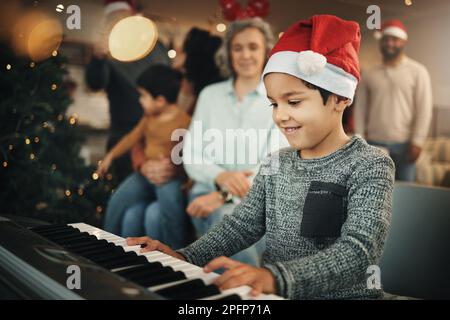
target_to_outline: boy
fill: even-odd
[[[357,23],[340,19],[334,16],[320,15],[293,25],[287,30],[273,49],[264,71],[263,78],[273,110],[273,119],[288,139],[291,148],[283,149],[268,158],[261,168],[248,195],[235,210],[207,234],[189,246],[176,252],[161,243],[144,237],[128,239],[128,244],[145,244],[143,251],[159,250],[194,264],[202,265],[207,272],[223,267],[229,269],[214,281],[222,289],[246,285],[253,287],[252,294],[275,293],[291,299],[314,298],[376,298],[383,294],[381,290],[367,289],[366,274],[368,266],[378,264],[390,222],[394,169],[393,161],[381,151],[368,145],[361,137],[347,138],[342,126],[342,115],[345,108],[351,103],[359,77],[358,54],[360,39],[359,27]],[[264,254],[262,268],[257,268],[234,261],[226,257],[258,241],[265,233],[267,249]]]
[[[145,113],[135,128],[118,142],[105,157],[98,167],[98,174],[101,176],[106,173],[113,160],[125,153],[144,138],[145,142],[145,147],[144,151],[146,160],[155,159],[170,158],[173,147],[179,142],[171,140],[172,132],[178,128],[187,129],[190,122],[190,116],[176,105],[176,101],[181,83],[181,74],[165,65],[155,65],[146,69],[137,79],[138,89],[140,96],[140,103]],[[185,211],[185,198],[181,187],[183,183],[181,177],[176,177],[163,184],[154,185],[137,171],[118,188],[125,188],[130,200],[139,202],[143,201],[147,202],[158,201],[161,212],[163,229],[178,230],[175,235],[170,237],[172,246],[178,248],[185,246],[189,237],[189,229],[184,225],[180,225],[179,221],[189,221]],[[107,211],[107,217],[121,219],[126,209],[122,204],[113,205],[109,203]],[[139,224],[132,229],[142,229],[145,219],[141,217],[136,217],[132,224]],[[122,224],[122,233],[125,228],[129,230],[133,226],[126,226]],[[161,230],[151,230],[153,235]],[[125,223],[131,223],[128,219]]]

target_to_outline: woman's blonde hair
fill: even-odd
[[[256,18],[240,20],[234,22],[229,25],[221,46],[216,54],[216,62],[218,66],[223,77],[228,78],[231,76],[235,77],[236,76],[232,66],[231,57],[231,42],[235,35],[249,28],[255,28],[259,30],[263,35],[265,40],[266,52],[266,57],[268,57],[270,51],[274,45],[275,41],[270,25],[259,17]]]

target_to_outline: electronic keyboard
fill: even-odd
[[[251,287],[242,286],[222,291],[212,283],[219,274],[213,272],[205,273],[202,268],[157,251],[141,253],[141,246],[127,246],[126,239],[84,223],[77,223],[65,225],[44,225],[28,228],[0,216],[0,284],[7,287],[21,297],[48,299],[159,299],[190,300],[198,299],[211,300],[278,300],[284,298],[271,294],[262,294],[255,297],[250,295]],[[79,270],[80,283],[78,288],[70,288],[69,282],[75,277],[73,266]]]

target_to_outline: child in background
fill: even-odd
[[[180,142],[171,140],[172,132],[177,129],[187,129],[190,122],[190,116],[184,111],[177,107],[176,100],[179,92],[182,74],[164,65],[154,65],[145,70],[137,80],[138,88],[140,95],[140,103],[144,111],[143,117],[135,128],[117,143],[99,164],[97,172],[101,176],[105,174],[113,161],[127,152],[143,138],[145,139],[145,154],[146,160],[153,159],[170,158],[173,147]],[[128,196],[137,201],[158,201],[161,208],[162,218],[161,224],[168,226],[165,230],[176,230],[176,236],[169,237],[174,241],[170,244],[175,247],[179,247],[186,243],[188,228],[178,224],[172,225],[172,221],[187,221],[185,197],[181,187],[183,183],[182,177],[177,177],[161,185],[154,185],[138,172],[134,172],[119,188],[127,188]],[[113,207],[108,205],[107,215],[121,218],[126,208],[120,205]],[[144,221],[136,221],[140,225],[144,225]]]

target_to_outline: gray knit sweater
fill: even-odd
[[[222,255],[230,256],[254,244],[265,234],[266,238],[266,250],[263,256],[263,266],[272,272],[276,280],[277,294],[291,299],[376,298],[382,295],[382,290],[368,289],[366,283],[368,266],[378,264],[390,224],[392,195],[394,180],[394,165],[392,160],[380,150],[367,144],[362,138],[355,136],[343,147],[329,155],[318,159],[300,159],[297,149],[285,148],[270,156],[263,162],[249,193],[230,215],[225,216],[223,220],[197,241],[185,248],[178,250],[191,263],[202,266],[214,258]]]

